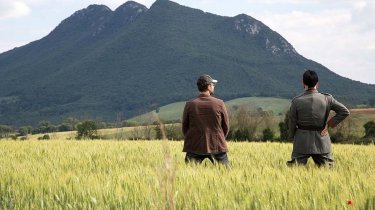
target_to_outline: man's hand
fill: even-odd
[[[328,124],[326,124],[325,127],[321,132],[321,137],[323,137],[327,135],[328,135]]]

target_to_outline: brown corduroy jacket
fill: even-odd
[[[229,120],[225,105],[223,101],[207,94],[200,94],[199,96],[187,102],[184,109],[182,121],[182,128],[184,136],[184,143],[183,152],[186,152],[198,154],[208,154],[219,153],[228,151],[227,145],[225,139],[229,131]]]

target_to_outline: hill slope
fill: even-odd
[[[228,112],[236,110],[239,107],[244,106],[256,109],[260,108],[265,111],[273,111],[274,115],[285,114],[290,106],[290,100],[286,99],[267,97],[245,97],[243,98],[239,98],[231,100],[225,102]],[[155,113],[157,112],[158,117],[164,121],[172,121],[181,120],[182,115],[184,107],[186,102],[175,102],[158,108],[158,109],[148,113],[133,117],[128,121],[133,121],[141,124],[144,123],[151,123],[157,120]]]
[[[0,123],[25,124],[34,124],[43,119],[54,121],[61,121],[63,117],[72,116],[83,118],[97,118],[114,121],[118,112],[128,118],[173,102],[187,100],[196,94],[195,80],[200,74],[207,73],[213,75],[219,82],[216,92],[219,97],[227,100],[240,97],[257,96],[273,96],[291,98],[300,92],[301,75],[306,68],[312,68],[320,74],[320,91],[329,92],[348,103],[357,104],[363,103],[375,94],[375,86],[365,84],[341,77],[321,65],[298,54],[290,43],[277,33],[259,21],[243,14],[233,17],[224,17],[182,6],[167,0],[157,0],[149,9],[135,2],[127,2],[114,11],[103,5],[92,5],[75,13],[64,21],[46,37],[22,47],[0,54]]]

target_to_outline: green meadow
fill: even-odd
[[[225,101],[226,106],[229,112],[233,111],[239,107],[246,106],[254,109],[261,108],[266,111],[272,111],[275,115],[284,114],[289,108],[290,104],[290,100],[286,99],[277,98],[271,97],[246,97],[244,98],[239,98],[227,101]],[[161,107],[157,110],[152,111],[156,112],[160,118],[165,121],[180,120],[183,112],[184,107],[186,102],[178,102],[170,104]],[[144,114],[128,119],[131,121],[142,123],[149,123],[150,119],[155,120],[157,119],[153,119],[154,114],[152,112]]]
[[[285,163],[290,155],[292,144],[279,143],[229,142],[231,169],[213,165],[207,161],[200,165],[185,165],[184,160],[184,153],[181,153],[183,141],[137,141],[89,140],[83,141],[67,140],[58,137],[48,141],[16,141],[8,140],[0,141],[0,209],[7,209],[320,209],[375,209],[375,155],[375,146],[347,145],[333,145],[333,153],[336,163],[334,168],[317,168],[310,160],[307,166],[288,168]],[[352,202],[349,206],[348,201]]]

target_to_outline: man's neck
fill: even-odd
[[[306,91],[313,90],[317,90],[317,89],[316,85],[315,87],[312,87],[304,86],[304,90]]]
[[[207,89],[207,91],[200,92],[200,94],[209,95],[210,95],[210,93]]]

